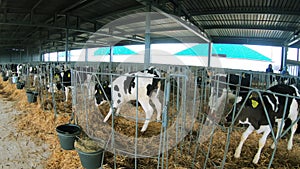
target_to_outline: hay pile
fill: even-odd
[[[55,130],[56,126],[63,124],[68,123],[70,115],[65,113],[60,114],[55,118],[51,111],[42,111],[41,100],[36,103],[28,103],[25,89],[21,90],[17,90],[14,84],[0,80],[0,95],[10,100],[17,101],[16,108],[25,112],[15,118],[19,131],[31,137],[34,142],[38,145],[46,143],[50,147],[44,151],[50,151],[51,155],[45,163],[45,168],[50,169],[69,169],[82,168],[79,158],[75,150],[66,151],[61,149],[57,135]],[[226,143],[226,132],[217,128],[213,136],[211,146],[209,143],[209,139],[201,144],[197,144],[197,133],[195,130],[189,135],[176,147],[168,151],[168,159],[164,158],[164,165],[167,164],[170,169],[179,169],[190,168],[193,162],[195,168],[202,168],[205,161],[205,156],[203,152],[209,152],[209,158],[205,168],[213,168],[220,166],[224,155],[224,151]],[[252,134],[245,143],[242,152],[240,160],[233,157],[235,149],[239,142],[241,134],[245,130],[233,130],[228,152],[226,158],[225,168],[267,168],[273,150],[269,148],[272,142],[269,137],[265,147],[262,152],[259,164],[255,165],[251,162],[257,150],[258,144],[258,139],[262,136],[257,134]],[[296,168],[300,166],[300,139],[297,134],[294,139],[294,146],[292,151],[286,151],[287,139],[282,139],[279,141],[278,148],[271,168]],[[103,168],[108,169],[113,168],[114,164],[114,159],[116,159],[117,168],[134,168],[135,164],[135,159],[120,155],[113,156],[113,154],[106,152],[104,162]],[[115,123],[115,130],[129,136],[135,136],[135,121],[130,121],[123,117],[117,117]],[[158,160],[157,158],[144,158],[137,159],[138,164],[138,168],[157,168]],[[161,124],[154,121],[149,124],[147,131],[143,134],[139,133],[138,137],[150,137],[160,132]],[[94,125],[100,124],[107,111],[110,106],[106,105],[100,108],[101,113],[97,114],[90,114]],[[135,107],[128,106],[125,110],[135,111]],[[144,123],[139,123],[139,132]],[[197,147],[199,151],[195,154]],[[110,125],[110,121],[105,125]],[[92,145],[92,150],[96,146]],[[96,135],[100,133],[92,133]],[[200,128],[201,126],[195,127]],[[154,118],[156,117],[154,113]]]

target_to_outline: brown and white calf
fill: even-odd
[[[296,121],[298,117],[299,97],[298,89],[294,85],[289,86],[287,85],[281,84],[270,87],[266,92],[261,92],[262,100],[253,98],[249,98],[245,100],[245,105],[246,106],[242,107],[243,102],[236,103],[236,115],[233,119],[233,108],[227,117],[227,121],[231,121],[234,119],[233,123],[247,124],[249,125],[245,132],[242,134],[240,142],[235,152],[234,157],[239,158],[241,153],[242,147],[245,141],[250,134],[254,131],[258,133],[263,133],[263,135],[259,141],[259,147],[257,152],[253,160],[253,163],[257,164],[259,160],[262,149],[266,142],[267,138],[269,134],[272,130],[271,126],[273,126],[276,122],[278,126],[277,129],[276,138],[277,140],[280,135],[279,131],[281,131],[280,126],[283,128],[285,119],[289,118],[294,124],[291,128],[291,134],[288,143],[287,149],[291,151],[293,144],[293,137],[297,127]],[[274,142],[270,148],[275,148],[275,144]],[[284,110],[285,108],[286,98],[287,100],[286,111]],[[268,119],[266,115],[268,115],[271,124],[269,124]],[[284,96],[288,95],[292,97]]]

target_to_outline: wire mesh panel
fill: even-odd
[[[153,162],[152,166],[162,166],[167,167],[169,159],[174,163],[178,158],[174,159],[170,159],[170,151],[182,151],[178,145],[190,132],[193,128],[194,123],[199,110],[199,95],[197,87],[192,72],[186,67],[172,66],[160,65],[154,65],[160,71],[162,76],[158,77],[150,77],[145,74],[130,74],[139,69],[142,73],[141,65],[132,65],[126,64],[119,67],[115,70],[130,70],[131,72],[126,74],[110,73],[87,71],[80,67],[76,67],[76,92],[77,90],[76,109],[79,123],[90,137],[96,140],[105,140],[107,144],[106,150],[112,153],[116,156],[128,159],[148,158]],[[118,79],[122,78],[127,79],[135,79],[136,87],[139,90],[134,90],[136,98],[129,100],[121,106],[119,115],[113,114],[107,122],[102,122],[110,109],[111,103],[119,101],[112,97],[112,102],[107,102],[98,106],[95,103],[95,84],[102,84],[103,80],[99,77],[109,77],[110,85],[113,86],[119,85],[119,90],[124,90],[125,83],[119,83]],[[146,119],[143,104],[144,95],[138,93],[148,86],[137,86],[143,84],[142,81],[151,81],[155,78],[161,82],[160,88],[153,91],[157,96],[161,105],[161,117],[156,116],[159,108],[155,107],[155,102],[149,101],[155,113],[151,117],[149,126],[145,132],[140,131]]]
[[[266,73],[212,68],[161,65],[153,65],[161,72],[162,76],[158,78],[162,83],[159,94],[159,98],[162,110],[160,119],[156,117],[157,113],[154,103],[150,103],[154,111],[146,132],[140,132],[146,119],[145,112],[140,103],[142,96],[138,95],[122,105],[118,114],[117,109],[113,109],[113,113],[106,122],[103,122],[114,102],[118,102],[118,98],[114,98],[113,93],[116,85],[123,90],[126,83],[119,83],[118,79],[136,79],[135,84],[139,90],[131,92],[140,92],[139,82],[153,77],[142,76],[133,74],[138,71],[143,71],[143,65],[133,64],[110,64],[104,63],[94,66],[77,65],[74,70],[76,93],[76,99],[73,104],[76,108],[76,113],[80,124],[89,137],[100,142],[105,141],[105,149],[107,153],[104,162],[112,168],[124,167],[133,168],[143,167],[158,168],[174,168],[178,167],[189,168],[237,168],[255,165],[251,161],[255,154],[260,135],[250,136],[250,145],[243,148],[248,153],[241,159],[234,159],[234,153],[245,126],[237,127],[230,125],[226,119],[227,113],[235,109],[235,103],[239,102],[241,97],[245,99],[252,97],[259,97],[256,91],[263,93],[267,87],[267,80],[270,76]],[[107,84],[112,88],[111,93],[107,93],[106,97],[112,96],[111,100],[98,105],[95,100],[96,87],[98,83],[103,90]],[[274,158],[275,150],[269,149],[261,158],[261,162],[256,165],[263,167],[278,166],[278,159]],[[272,129],[270,141],[276,140]],[[106,67],[114,67],[109,71],[104,71]],[[281,146],[282,142],[276,145]]]

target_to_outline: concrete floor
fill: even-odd
[[[15,117],[22,112],[16,111],[14,108],[14,101],[8,101],[4,98],[0,98],[0,169],[44,169],[44,163],[47,158],[50,154],[50,152],[46,150],[48,149],[46,144],[42,143],[38,145],[29,137],[17,132],[16,127]]]

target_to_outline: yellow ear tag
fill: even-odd
[[[98,90],[99,93],[102,94],[101,90]]]
[[[68,75],[69,79],[71,77],[69,72]]]
[[[257,101],[253,100],[251,100],[252,104],[252,107],[255,108],[257,107],[259,103]]]

